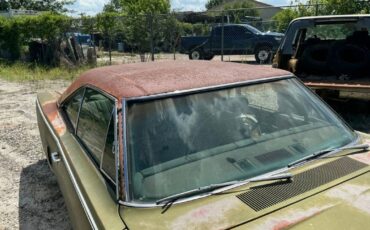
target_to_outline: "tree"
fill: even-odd
[[[0,0],[0,10],[17,9],[33,10],[38,11],[45,11],[60,12],[64,12],[68,11],[63,6],[67,5],[71,4],[75,2],[75,0],[42,0],[44,1],[36,0]]]
[[[107,5],[104,10],[111,11],[116,11],[121,13],[124,26],[122,27],[126,42],[137,49],[142,56],[142,60],[144,60],[143,55],[147,52],[154,48],[154,44],[160,39],[163,27],[163,20],[165,20],[164,14],[170,14],[170,0],[111,0],[108,7]]]
[[[365,13],[369,13],[370,11],[370,3],[366,1],[360,0],[311,0],[307,3],[312,4],[323,4],[319,6],[318,12],[319,14],[328,15],[352,14]]]
[[[276,30],[279,32],[285,32],[290,22],[294,19],[298,17],[298,13],[297,11],[290,8],[286,9],[285,9],[276,14],[273,18],[273,20],[277,22],[276,26]]]
[[[211,9],[220,5],[223,3],[223,0],[209,0],[206,4],[206,8],[207,10],[211,10]]]
[[[249,17],[255,17],[259,16],[259,14],[258,10],[254,8],[255,6],[253,3],[248,0],[244,0],[243,2],[237,2],[233,4],[227,4],[224,8],[224,10],[226,10],[228,15],[230,15],[234,23],[240,23],[244,18]]]
[[[108,42],[109,50],[109,60],[111,65],[112,59],[111,51],[112,49],[112,39],[116,30],[118,26],[117,20],[119,16],[119,14],[114,12],[104,12],[97,15],[97,29],[103,34],[105,38]]]
[[[168,14],[170,11],[170,4],[169,0],[120,0],[120,4],[122,8],[123,12],[125,12],[128,14]]]
[[[324,15],[334,15],[347,14],[370,13],[370,3],[365,1],[359,0],[309,0],[306,5],[297,2],[298,3],[297,7],[285,9],[280,12],[273,17],[277,24],[277,30],[281,32],[285,30],[291,21],[296,18],[305,16]]]

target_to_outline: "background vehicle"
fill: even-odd
[[[104,67],[86,72],[67,89],[61,96],[53,93],[42,93],[38,95],[37,112],[41,139],[50,167],[55,174],[64,197],[74,228],[79,229],[223,229],[241,226],[250,229],[263,229],[290,225],[325,226],[325,229],[354,228],[362,229],[369,219],[369,206],[365,204],[369,197],[370,182],[368,150],[369,136],[355,132],[344,123],[314,94],[294,76],[285,71],[265,66],[230,63],[198,62],[162,62]]]
[[[369,35],[370,25],[370,15],[344,15],[342,16],[328,16],[308,17],[296,19],[291,23],[281,44],[277,52],[273,65],[274,67],[288,70],[296,74],[310,86],[316,89],[333,89],[341,91],[354,92],[370,92],[370,39]]]
[[[313,89],[331,105],[344,117],[351,120],[358,119],[358,123],[353,127],[362,129],[370,132],[370,106],[370,38],[369,34],[370,26],[370,15],[341,15],[339,16],[323,16],[299,18],[291,22],[274,59],[273,67],[291,71],[303,80],[305,84]]]
[[[223,47],[225,55],[242,54],[254,54],[257,62],[262,63],[270,62],[271,54],[275,52],[284,34],[268,32],[270,33],[263,33],[257,29],[249,25],[243,24],[228,24],[224,26],[224,45]],[[189,54],[189,58],[195,60],[201,59],[210,60],[216,55],[221,55],[222,39],[222,26],[215,26],[211,32],[210,36],[188,37],[181,37],[181,45],[180,52],[182,53]]]

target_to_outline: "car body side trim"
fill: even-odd
[[[63,161],[64,162],[69,175],[71,179],[73,185],[80,201],[87,217],[89,221],[92,228],[93,229],[98,229],[97,225],[94,220],[91,212],[87,204],[77,183],[77,181],[66,158],[65,154],[60,144],[59,140],[55,134],[44,114],[40,104],[39,100],[36,100],[36,103],[41,115],[53,138],[56,142],[58,148],[62,157]]]

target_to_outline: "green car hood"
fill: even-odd
[[[203,198],[174,205],[167,210],[160,208],[137,208],[122,206],[121,213],[129,229],[227,229],[231,228],[250,229],[285,229],[289,228],[296,229],[363,229],[369,227],[370,223],[370,152],[364,152],[349,156],[335,157],[317,160],[291,170],[292,174],[296,175],[312,171],[316,174],[316,169],[324,169],[323,166],[340,161],[354,164],[360,167],[348,173],[347,169],[353,166],[344,164],[334,170],[334,174],[339,173],[343,170],[347,170],[344,174],[339,177],[307,190],[295,191],[285,199],[273,199],[291,192],[283,191],[276,182],[266,182],[252,183]],[[237,197],[251,191],[261,191],[261,195],[254,204],[263,208],[256,210]],[[320,175],[310,174],[303,183],[309,185],[316,181],[318,177],[326,176],[326,167]],[[263,193],[267,187],[270,193]],[[299,190],[301,186],[296,187],[291,189]]]

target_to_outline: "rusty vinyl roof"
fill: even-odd
[[[193,89],[254,80],[276,77],[291,74],[288,72],[273,68],[269,66],[252,65],[215,61],[168,61],[164,62],[156,62],[118,65],[93,69],[82,74],[63,94],[60,100],[61,102],[77,89],[85,85],[92,85],[108,93],[118,99],[127,98],[139,97]]]

